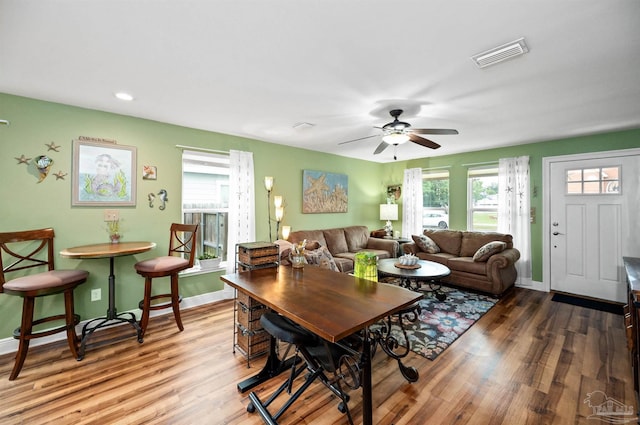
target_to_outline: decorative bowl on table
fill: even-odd
[[[398,261],[400,265],[408,266],[412,266],[416,265],[419,259],[418,257],[412,254],[406,254],[399,257]]]

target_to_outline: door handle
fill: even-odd
[[[551,234],[555,236],[559,235],[562,235],[562,233],[556,231]]]

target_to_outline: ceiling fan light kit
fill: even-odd
[[[405,143],[410,140],[410,137],[402,131],[396,132],[395,131],[384,135],[382,139],[384,143],[395,145],[401,144]]]

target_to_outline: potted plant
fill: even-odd
[[[220,263],[220,258],[213,254],[205,253],[199,256],[198,258],[201,270],[207,270],[211,269],[218,268]]]

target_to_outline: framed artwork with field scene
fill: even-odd
[[[303,170],[303,198],[302,213],[346,213],[348,206],[348,176],[344,174],[331,173],[327,172],[310,170]]]

